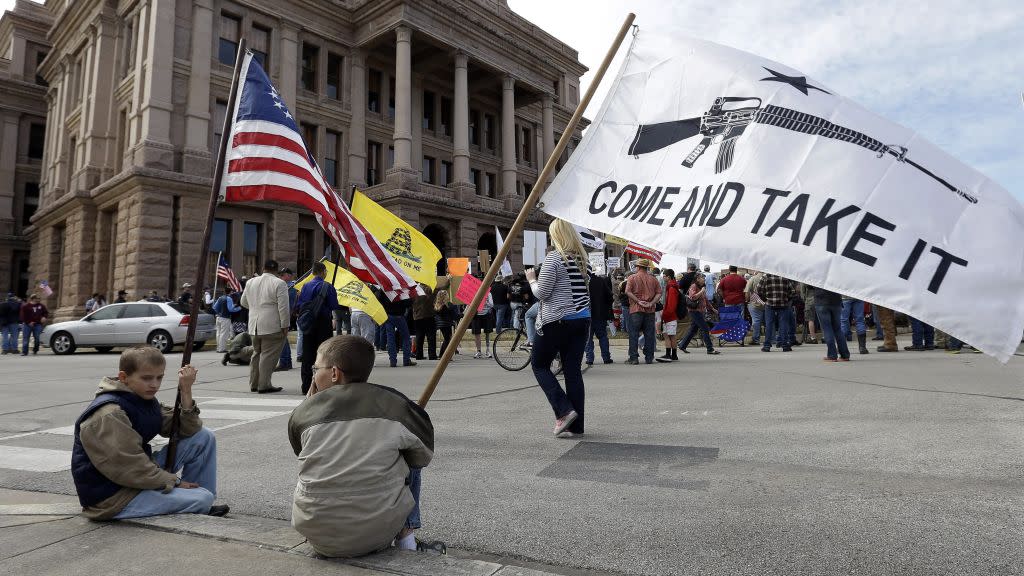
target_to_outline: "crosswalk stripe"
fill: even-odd
[[[211,431],[219,431],[278,416],[287,415],[289,411],[244,410],[226,408],[229,406],[293,408],[302,402],[303,398],[259,398],[237,397],[197,397],[201,408],[200,417],[205,420],[218,421],[231,421],[231,423],[215,427],[209,427]],[[9,469],[36,472],[62,472],[71,468],[71,451],[4,445],[0,445],[0,469]],[[72,425],[8,436],[0,440],[5,441],[42,434],[65,436],[73,436],[75,427]],[[149,443],[155,448],[168,444],[168,438],[157,436]]]
[[[253,398],[249,397],[229,398],[220,397],[209,401],[201,402],[201,407],[210,406],[224,406],[229,405],[236,406],[259,407],[285,407],[294,408],[303,402],[305,398]]]
[[[7,469],[12,469],[37,472],[59,472],[70,468],[71,456],[70,451],[0,445],[0,467]]]

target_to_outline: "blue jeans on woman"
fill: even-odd
[[[160,490],[144,490],[137,495],[113,518],[118,519],[135,518],[169,514],[187,513],[206,514],[214,502],[216,491],[216,440],[213,432],[204,427],[193,435],[179,439],[174,469],[182,469],[182,480],[199,484],[198,488],[175,488],[170,492],[165,494]],[[167,445],[153,455],[158,466],[163,468],[167,457]]]
[[[389,315],[384,327],[385,334],[387,341],[387,348],[391,366],[394,367],[397,365],[397,350],[396,335],[395,331],[397,328],[398,332],[397,337],[401,339],[401,345],[403,356],[403,364],[408,365],[411,361],[411,346],[409,329],[404,315]]]
[[[843,308],[841,306],[816,305],[815,309],[819,323],[827,349],[827,358],[835,360],[839,357],[846,359],[850,359],[850,353],[845,336],[836,332],[836,327],[840,325],[840,318]]]
[[[585,346],[590,330],[590,319],[584,318],[571,320],[560,320],[544,325],[542,332],[537,332],[534,338],[531,360],[532,369],[539,385],[545,393],[557,419],[565,416],[574,409],[578,417],[566,430],[578,434],[584,433],[584,409],[585,393],[581,367]],[[562,368],[565,380],[564,392],[551,369],[552,360],[560,354],[562,361]]]
[[[762,325],[764,324],[765,308],[763,307],[759,309],[752,304],[747,305],[752,321],[752,344],[759,344],[761,340],[761,335]]]
[[[705,346],[710,353],[713,349],[712,342],[709,333],[710,330],[703,312],[699,311],[689,311],[691,325],[685,336],[678,346],[679,350],[685,350],[694,336],[699,332]]]

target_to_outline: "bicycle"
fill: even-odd
[[[528,341],[525,329],[525,321],[526,306],[521,306],[516,309],[516,317],[519,328],[508,328],[500,330],[492,343],[492,354],[495,360],[503,369],[511,371],[520,371],[530,364],[532,353],[532,347]],[[551,369],[556,377],[562,374],[562,363],[559,355],[552,360]],[[582,372],[586,372],[591,367],[585,364],[581,368]]]

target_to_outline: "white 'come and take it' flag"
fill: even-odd
[[[640,30],[610,92],[583,141],[545,193],[540,207],[551,215],[672,254],[722,262],[770,272],[904,312],[964,340],[1004,362],[1014,353],[1024,328],[1024,209],[1005,189],[938,149],[913,131],[881,118],[789,67],[744,52],[697,39],[652,36]]]

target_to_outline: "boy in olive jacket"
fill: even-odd
[[[175,470],[182,469],[182,477],[162,469],[166,459],[166,446],[154,454],[149,442],[157,435],[170,436],[173,409],[155,400],[167,365],[164,356],[153,347],[139,346],[125,350],[120,357],[118,377],[102,379],[95,398],[76,421],[72,457],[72,474],[84,516],[96,520],[120,519],[179,513],[195,513],[222,516],[228,512],[228,506],[213,506],[216,490],[216,445],[213,433],[203,426],[191,390],[197,374],[196,369],[187,364],[178,371],[178,382],[182,407]]]
[[[299,478],[293,497],[292,526],[306,538],[317,553],[330,557],[353,557],[380,550],[396,542],[401,549],[431,549],[444,553],[444,545],[440,543],[425,544],[415,541],[414,530],[420,527],[419,511],[420,469],[430,463],[433,453],[433,427],[425,411],[395,389],[367,383],[375,358],[373,345],[362,337],[343,335],[330,338],[319,346],[313,371],[313,380],[307,399],[293,411],[288,425],[289,440],[300,462]]]

